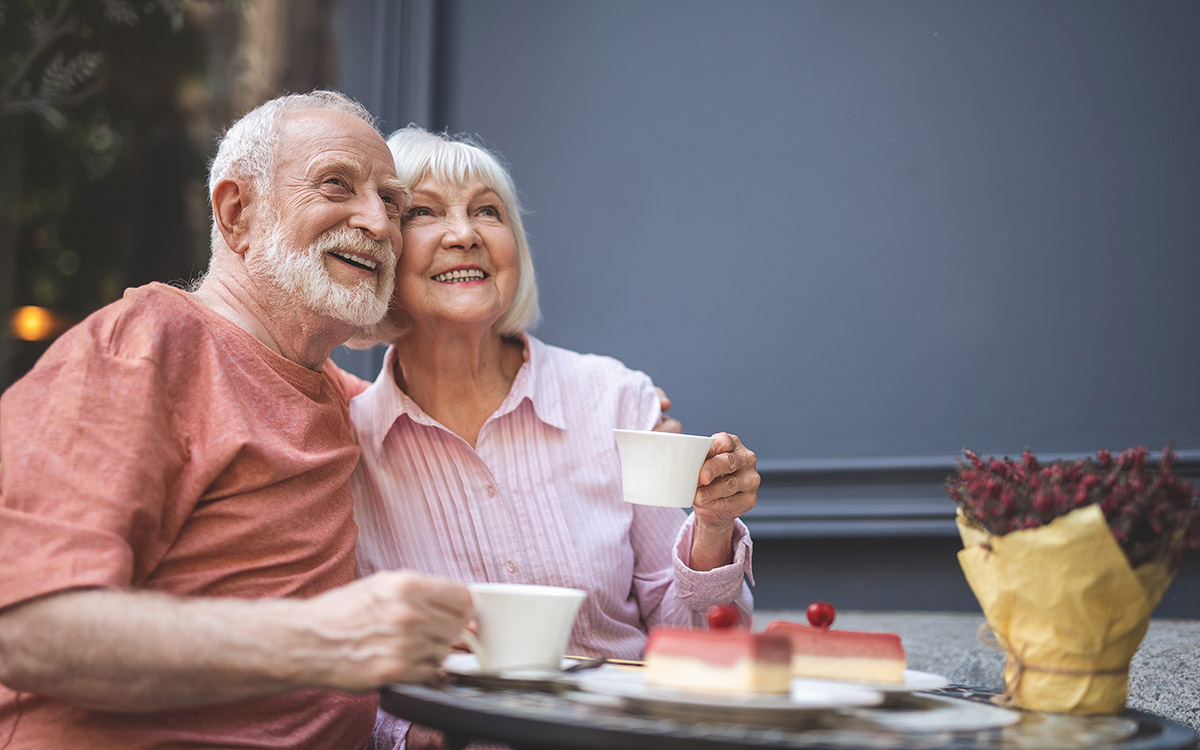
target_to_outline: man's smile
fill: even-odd
[[[375,271],[378,264],[378,260],[348,252],[334,250],[327,253],[330,255],[348,264],[364,270]]]

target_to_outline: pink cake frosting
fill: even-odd
[[[645,652],[647,684],[677,688],[742,692],[786,693],[790,688],[791,666],[791,643],[787,637],[762,633],[754,633],[738,628],[725,628],[717,630],[692,630],[656,627],[651,633]]]
[[[784,621],[773,621],[765,629],[765,633],[789,637],[791,642],[793,675],[857,681],[898,683],[903,682],[906,658],[900,637],[895,634],[851,631],[820,628]]]

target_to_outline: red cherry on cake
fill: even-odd
[[[834,621],[836,613],[835,608],[830,604],[822,602],[814,602],[808,606],[806,613],[808,620],[812,626],[820,628],[829,628]]]
[[[708,625],[710,629],[717,629],[737,627],[741,621],[741,616],[737,608],[729,604],[712,605],[707,611],[706,616]]]

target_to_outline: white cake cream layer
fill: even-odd
[[[646,685],[672,688],[754,693],[790,693],[791,669],[785,664],[767,664],[744,658],[731,665],[720,667],[701,663],[694,658],[675,657],[656,654],[646,656]]]
[[[904,683],[905,662],[894,660],[866,658],[836,658],[794,654],[792,660],[792,675],[799,677],[810,677],[873,683]]]

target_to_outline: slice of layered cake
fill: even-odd
[[[775,634],[755,633],[736,627],[729,627],[715,630],[698,630],[658,628],[651,631],[645,652],[646,685],[674,688],[749,693],[789,693],[791,677],[791,644],[787,637]]]
[[[822,678],[873,683],[903,683],[906,664],[905,653],[899,636],[895,634],[833,630],[826,627],[813,627],[785,621],[774,621],[767,625],[764,633],[788,637],[791,647],[791,666],[793,676]]]

